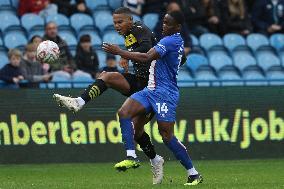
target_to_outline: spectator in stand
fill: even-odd
[[[248,35],[252,30],[250,19],[249,19],[246,6],[244,0],[223,0],[221,1],[222,11],[223,9],[222,14],[223,22],[226,27],[225,28],[225,33],[238,33],[242,35]]]
[[[254,27],[255,31],[258,32],[269,35],[274,34],[272,33],[284,32],[284,0],[257,0],[253,8],[252,15],[252,20]]]
[[[45,29],[45,34],[43,38],[43,40],[50,40],[54,42],[59,46],[60,52],[60,58],[58,62],[53,64],[51,64],[51,72],[58,71],[62,71],[66,72],[70,74],[73,74],[76,68],[76,66],[73,60],[73,58],[69,49],[66,42],[59,36],[58,37],[58,32],[56,23],[52,22],[50,22],[46,24]]]
[[[224,33],[224,29],[221,22],[221,17],[220,13],[221,13],[219,4],[218,0],[202,0],[203,6],[205,10],[206,17],[206,21],[207,21],[206,25],[210,32],[216,33],[219,34],[219,35]]]
[[[49,74],[44,74],[44,70],[43,69],[42,64],[36,61],[36,45],[32,43],[28,43],[30,44],[26,45],[25,53],[21,62],[21,66],[20,64],[22,74],[23,74],[24,79],[28,80],[30,82],[28,85],[28,87],[38,87],[38,82],[47,82],[51,79],[51,75]]]
[[[116,55],[108,54],[107,53],[106,61],[106,65],[107,66],[103,67],[102,71],[109,72],[119,72],[118,68],[117,67],[117,62],[115,56]]]
[[[144,0],[124,0],[123,2],[123,6],[129,8],[133,14],[135,14],[139,16],[141,16],[142,12],[142,8],[144,3]]]
[[[145,2],[142,10],[143,14],[143,15],[147,13],[154,13],[161,14],[166,11],[165,10],[166,4],[170,1],[168,0],[145,0]]]
[[[184,41],[184,50],[186,55],[188,55],[191,49],[191,39],[189,36],[189,32],[188,27],[185,23],[184,25],[183,23],[181,31],[181,35]],[[154,30],[154,32],[158,41],[163,38],[162,33],[163,20],[164,14],[160,14],[160,18],[159,21],[156,26]],[[169,3],[166,8],[167,12],[168,13],[174,11],[181,11],[181,8],[177,1],[173,1]]]
[[[46,16],[52,14],[57,14],[57,6],[54,4],[50,3],[50,0],[20,0],[19,4],[18,13],[20,17],[26,13],[33,13],[38,14],[42,16]]]
[[[37,48],[39,44],[43,41],[42,37],[38,35],[34,35],[30,40],[30,44],[31,43],[35,44],[36,48]]]
[[[209,31],[207,27],[207,21],[205,9],[203,5],[202,0],[188,0],[184,6],[184,12],[186,20],[185,20],[188,26],[190,33],[194,35],[199,36],[205,33],[208,33]]]
[[[98,57],[95,51],[92,49],[91,44],[91,39],[90,35],[82,35],[80,38],[79,44],[77,45],[76,54],[76,58],[75,56],[77,68],[92,75],[93,78],[96,78],[98,72],[98,68],[99,64]]]
[[[11,88],[18,88],[19,86],[19,82],[24,79],[24,78],[21,72],[20,65],[22,54],[20,50],[16,49],[10,49],[8,53],[8,57],[10,62],[3,67],[0,71],[0,80],[2,80],[6,82]]]
[[[92,12],[90,11],[86,5],[85,0],[76,0],[76,3],[74,4],[72,4],[71,0],[52,0],[52,2],[56,4],[58,7],[58,9],[59,13],[63,14],[69,17],[70,16],[75,13],[83,13],[88,14],[92,16]]]
[[[253,7],[253,6],[256,0],[246,0],[245,2],[248,10],[249,16],[252,11]]]

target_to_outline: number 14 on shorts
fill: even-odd
[[[168,110],[167,104],[165,103],[156,103],[157,107],[157,113],[159,114],[163,113],[161,114],[167,114]]]

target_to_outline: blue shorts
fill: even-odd
[[[145,88],[143,90],[133,94],[130,98],[131,98],[143,105],[146,110],[147,113],[154,111],[156,116],[157,121],[170,122],[175,122],[176,120],[176,109],[178,101],[178,98],[167,98],[166,96],[157,94],[157,92]]]

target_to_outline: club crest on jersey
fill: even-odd
[[[134,36],[133,34],[128,34],[130,35],[126,36],[125,41],[125,46],[128,47],[136,43],[137,41],[137,40]]]

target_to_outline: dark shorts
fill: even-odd
[[[130,86],[130,90],[128,94],[122,94],[128,97],[137,92],[142,90],[147,86],[148,82],[148,80],[140,77],[137,77],[136,75],[128,73],[124,73],[121,75],[123,75],[129,84]]]

